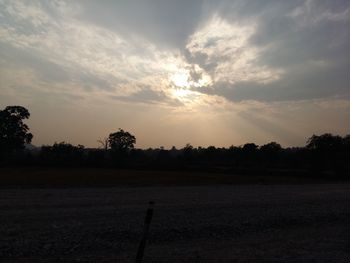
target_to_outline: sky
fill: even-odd
[[[275,140],[283,146],[303,146],[311,135],[329,132],[341,135],[350,134],[350,0],[300,0],[290,1],[268,0],[176,0],[127,0],[76,1],[46,0],[0,0],[0,110],[9,105],[22,105],[30,111],[31,117],[27,122],[34,137],[32,143],[38,145],[64,141],[89,147],[99,146],[97,141],[122,128],[136,136],[137,148],[182,146],[188,143],[197,146],[210,146],[225,147],[252,142],[262,145]]]

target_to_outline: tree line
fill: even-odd
[[[39,148],[28,149],[24,147],[31,142],[33,135],[29,132],[29,128],[23,121],[30,117],[29,111],[22,106],[9,106],[0,111],[0,165],[37,165],[60,166],[79,166],[110,167],[140,169],[158,169],[208,171],[232,173],[247,174],[261,173],[271,175],[309,176],[338,177],[347,178],[350,170],[350,135],[342,136],[327,133],[320,135],[312,135],[306,142],[305,147],[284,148],[276,142],[271,142],[261,146],[251,143],[247,143],[241,146],[232,146],[228,148],[219,148],[214,146],[204,147],[193,147],[190,143],[180,149],[173,147],[169,149],[159,148],[139,149],[135,148],[136,137],[123,129],[111,133],[104,140],[99,140],[101,148],[86,148],[82,145],[75,145],[65,142],[57,142],[52,145],[44,145]]]

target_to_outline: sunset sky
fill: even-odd
[[[182,147],[187,143],[197,146],[220,146],[240,145],[250,141],[261,145],[274,140],[285,146],[303,146],[310,135],[328,132],[341,135],[350,134],[350,0],[300,0],[287,1],[273,0],[201,1],[197,0],[83,1],[32,1],[0,0],[0,110],[9,105],[23,105],[32,113],[28,124],[33,135],[33,145],[50,144],[61,141],[93,147],[99,146],[96,141],[121,128],[135,134],[138,148],[157,147]]]

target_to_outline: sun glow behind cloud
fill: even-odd
[[[98,92],[100,96],[125,98],[139,93],[146,88],[156,92],[168,95],[169,99],[173,98],[188,103],[194,97],[199,98],[202,87],[210,87],[219,81],[225,81],[233,84],[240,81],[253,81],[266,83],[278,79],[281,71],[262,66],[255,65],[260,50],[250,45],[248,41],[257,28],[254,24],[246,25],[231,24],[215,16],[190,36],[186,48],[195,61],[198,56],[206,56],[204,63],[190,61],[177,50],[160,50],[152,43],[137,36],[124,36],[110,30],[76,20],[76,15],[83,10],[76,5],[65,5],[59,9],[60,17],[52,16],[46,12],[40,4],[34,5],[25,5],[20,2],[14,2],[6,9],[7,15],[12,18],[17,27],[4,25],[0,29],[1,42],[8,43],[21,50],[29,50],[36,52],[38,56],[48,58],[50,62],[60,67],[65,71],[78,73],[67,82],[62,88],[76,95],[87,96],[86,89]],[[32,25],[34,29],[31,33],[25,33],[19,29],[24,22]],[[96,79],[96,81],[82,81],[81,78]],[[216,60],[221,62],[215,65]]]
[[[189,79],[189,75],[186,71],[184,72],[177,72],[172,75],[170,79],[175,86],[177,87],[184,88],[189,88],[190,86]]]
[[[179,69],[175,72],[170,75],[169,78],[172,85],[171,94],[173,97],[187,104],[189,103],[193,105],[195,101],[198,101],[203,94],[200,93],[200,88],[206,87],[212,84],[212,80],[210,76],[203,71],[199,66],[195,64],[196,65],[187,65],[186,68]],[[194,90],[199,89],[199,92]]]
[[[303,4],[278,4],[276,9],[286,6],[284,10],[274,13],[264,9],[246,18],[243,13],[230,16],[227,12],[219,12],[217,8],[197,19],[195,26],[188,29],[179,46],[166,46],[160,41],[166,32],[178,37],[177,33],[183,31],[176,27],[179,23],[162,28],[167,23],[157,23],[158,27],[152,27],[153,19],[164,19],[164,15],[144,17],[139,21],[136,15],[118,16],[117,19],[133,20],[116,22],[114,13],[108,26],[93,19],[95,12],[84,17],[90,1],[12,1],[0,0],[0,102],[5,105],[10,103],[32,105],[49,113],[48,107],[64,107],[76,112],[80,109],[100,111],[100,116],[108,116],[102,126],[114,129],[109,123],[126,127],[134,125],[140,131],[151,123],[152,115],[166,123],[170,118],[173,122],[172,129],[163,128],[165,135],[179,124],[185,130],[192,124],[191,138],[197,138],[196,126],[203,130],[208,123],[215,122],[212,139],[219,140],[215,134],[221,129],[231,129],[237,138],[238,126],[261,130],[259,134],[270,135],[272,139],[279,134],[290,134],[293,129],[285,124],[285,117],[274,113],[285,107],[281,112],[287,112],[288,107],[297,107],[313,112],[306,105],[307,99],[321,98],[330,105],[334,105],[332,121],[345,119],[349,111],[348,100],[341,102],[347,106],[340,108],[337,101],[326,101],[329,95],[332,100],[341,98],[348,90],[346,68],[349,63],[343,51],[337,51],[342,45],[348,47],[349,31],[345,26],[349,21],[350,8],[327,10],[328,6],[316,5],[316,1],[307,1]],[[316,112],[308,115],[301,110],[295,111],[300,115],[294,121],[304,124],[298,128],[309,133],[315,132],[311,127],[324,127],[324,122],[310,121],[313,116],[322,116],[324,109],[310,101]],[[123,30],[129,22],[134,27],[160,29],[158,36],[137,31]],[[274,108],[273,112],[266,110],[266,116],[261,116],[255,110],[256,101],[263,104],[262,108]],[[106,13],[99,14],[96,9],[97,20],[104,22]],[[206,128],[203,136],[208,140],[210,131]],[[272,104],[280,98],[287,104]],[[331,24],[323,33],[320,26]],[[151,9],[158,9],[151,2],[147,2]],[[162,126],[158,123],[152,123],[154,129]],[[251,139],[259,133],[251,131]],[[173,19],[182,19],[182,13]],[[334,80],[329,86],[325,80]],[[332,28],[338,29],[328,36]],[[293,100],[306,100],[297,104]],[[130,10],[137,12],[132,4]],[[108,9],[111,3],[104,3]],[[153,134],[149,131],[149,141]],[[142,16],[147,10],[141,10]],[[340,25],[345,27],[339,31]]]

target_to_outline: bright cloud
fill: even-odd
[[[156,91],[163,92],[171,97],[175,94],[172,89],[196,87],[209,85],[211,81],[210,77],[197,65],[191,65],[187,63],[182,55],[176,50],[165,51],[158,50],[156,46],[142,38],[135,36],[127,39],[110,30],[76,20],[72,14],[79,13],[79,8],[75,11],[66,7],[60,10],[60,16],[58,20],[47,13],[40,4],[26,5],[20,2],[14,2],[5,9],[5,13],[11,17],[13,24],[0,27],[1,42],[8,44],[23,50],[29,50],[57,65],[68,71],[79,72],[79,75],[83,72],[98,79],[102,79],[107,88],[95,86],[94,89],[107,90],[115,96],[123,97],[139,92],[146,87]],[[31,32],[23,32],[19,24],[31,24],[35,30]],[[192,73],[200,75],[196,80],[191,77]],[[80,80],[73,77],[70,82],[75,82]],[[176,98],[181,100],[182,96]],[[100,81],[95,84],[102,84]]]
[[[334,127],[334,131],[346,132],[350,129],[345,120],[349,114],[349,82],[350,6],[347,0],[332,1],[328,0],[283,1],[227,0],[209,1],[162,1],[156,5],[153,1],[110,1],[101,3],[94,1],[35,0],[27,1],[0,0],[0,105],[21,104],[32,106],[36,114],[43,114],[47,124],[50,120],[50,110],[75,111],[70,120],[73,124],[77,118],[86,118],[85,111],[90,111],[91,123],[102,116],[100,125],[113,130],[111,123],[119,123],[126,128],[130,125],[137,130],[148,129],[150,141],[162,138],[178,129],[191,136],[184,143],[200,138],[217,140],[218,144],[226,144],[230,140],[216,134],[234,137],[244,141],[261,136],[261,140],[278,138],[291,145],[314,131],[327,131],[327,122],[321,119],[324,115]],[[290,120],[296,123],[295,128],[288,127]],[[153,136],[153,129],[159,129],[157,136]],[[180,135],[176,142],[183,143]],[[159,123],[172,123],[167,126]],[[193,130],[187,133],[188,126]]]
[[[228,82],[232,84],[244,81],[252,81],[260,83],[268,83],[279,79],[283,71],[280,69],[274,69],[264,65],[259,65],[259,56],[263,48],[254,47],[249,43],[249,39],[256,33],[256,25],[252,23],[244,25],[238,24],[231,24],[215,15],[209,22],[191,36],[189,42],[186,47],[193,58],[205,56],[204,65],[209,66],[215,82]]]

